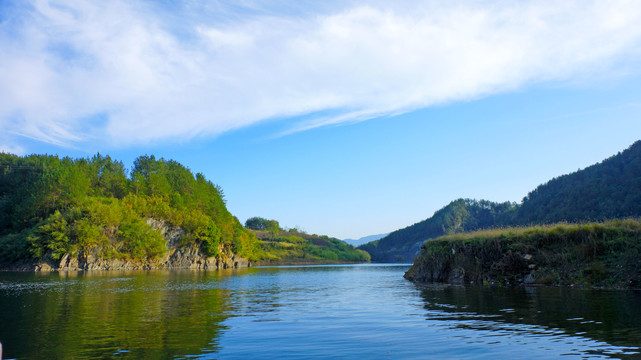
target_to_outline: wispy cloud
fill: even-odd
[[[321,126],[366,120],[377,116],[395,114],[441,103],[467,100],[520,88],[531,83],[607,75],[620,63],[638,63],[641,40],[641,2],[635,1],[535,1],[427,2],[420,5],[360,1],[342,2],[262,2],[185,1],[162,6],[152,1],[15,0],[0,4],[0,129],[4,148],[18,148],[20,135],[55,144],[79,144],[96,141],[125,146],[136,143],[183,140],[198,136],[211,136],[273,118],[293,118],[288,133]],[[306,121],[303,115],[326,112],[334,115]]]

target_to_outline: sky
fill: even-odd
[[[146,154],[176,160],[223,187],[228,208],[242,222],[253,215],[278,220],[282,226],[340,238],[354,238],[393,231],[423,220],[457,197],[520,202],[529,191],[550,179],[592,165],[625,149],[641,137],[641,2],[632,0],[502,1],[395,1],[359,0],[323,1],[121,0],[99,1],[65,0],[1,0],[0,5],[0,151],[21,155],[44,153],[87,158],[99,151],[131,166],[135,157]]]

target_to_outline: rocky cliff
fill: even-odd
[[[523,284],[578,285],[615,288],[641,288],[641,268],[638,257],[641,253],[641,219],[627,219],[599,223],[577,224],[561,224],[531,227],[507,228],[450,235],[426,241],[421,248],[421,252],[412,266],[405,274],[406,279],[417,282],[443,282],[457,284]]]
[[[182,245],[180,241],[185,232],[180,228],[170,226],[166,222],[153,219],[147,219],[147,224],[163,235],[167,251],[161,258],[143,260],[135,259],[121,259],[115,258],[109,259],[99,256],[100,249],[93,249],[89,252],[81,252],[76,255],[65,254],[59,259],[55,260],[48,254],[38,262],[26,262],[5,266],[4,270],[39,271],[67,271],[90,270],[135,270],[158,269],[223,269],[248,267],[252,265],[249,260],[229,252],[221,251],[219,257],[209,257],[203,254],[199,247],[193,244]]]

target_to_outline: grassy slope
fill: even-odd
[[[430,281],[460,283],[532,283],[566,285],[574,284],[623,288],[641,288],[641,220],[627,219],[598,223],[576,224],[562,224],[481,231],[450,235],[426,241],[420,255],[405,276],[410,280],[424,282]]]
[[[498,204],[487,201],[456,200],[436,212],[432,217],[408,227],[393,232],[380,240],[359,246],[363,250],[368,251],[375,262],[412,261],[422,241],[451,233],[505,226],[518,226],[556,223],[561,221],[576,222],[602,221],[609,219],[641,216],[641,141],[637,141],[627,149],[620,153],[582,170],[555,178],[539,186],[528,194],[520,205],[513,203]]]
[[[364,251],[357,249],[343,241],[325,236],[313,235],[302,233],[293,233],[281,231],[275,236],[266,231],[253,231],[258,239],[261,248],[263,252],[263,256],[258,264],[306,264],[329,263],[343,263],[370,262],[370,255]]]

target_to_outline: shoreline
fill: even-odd
[[[104,272],[162,270],[216,270],[239,269],[254,267],[302,266],[325,265],[339,265],[362,264],[367,264],[370,262],[336,261],[325,260],[317,261],[288,261],[272,262],[250,261],[244,258],[232,257],[232,261],[224,261],[212,259],[207,263],[196,263],[185,266],[158,265],[157,263],[125,262],[128,265],[117,267],[113,266],[109,267],[94,267],[90,268],[82,267],[56,267],[48,265],[43,268],[42,263],[29,263],[8,265],[6,264],[0,265],[0,272],[38,272],[42,273],[71,271],[75,272],[90,271]]]
[[[435,283],[495,285],[527,285],[578,286],[608,289],[641,289],[641,267],[638,262],[641,251],[641,221],[632,219],[587,224],[563,224],[491,230],[454,234],[426,241],[412,266],[404,275],[406,279],[418,283]]]

